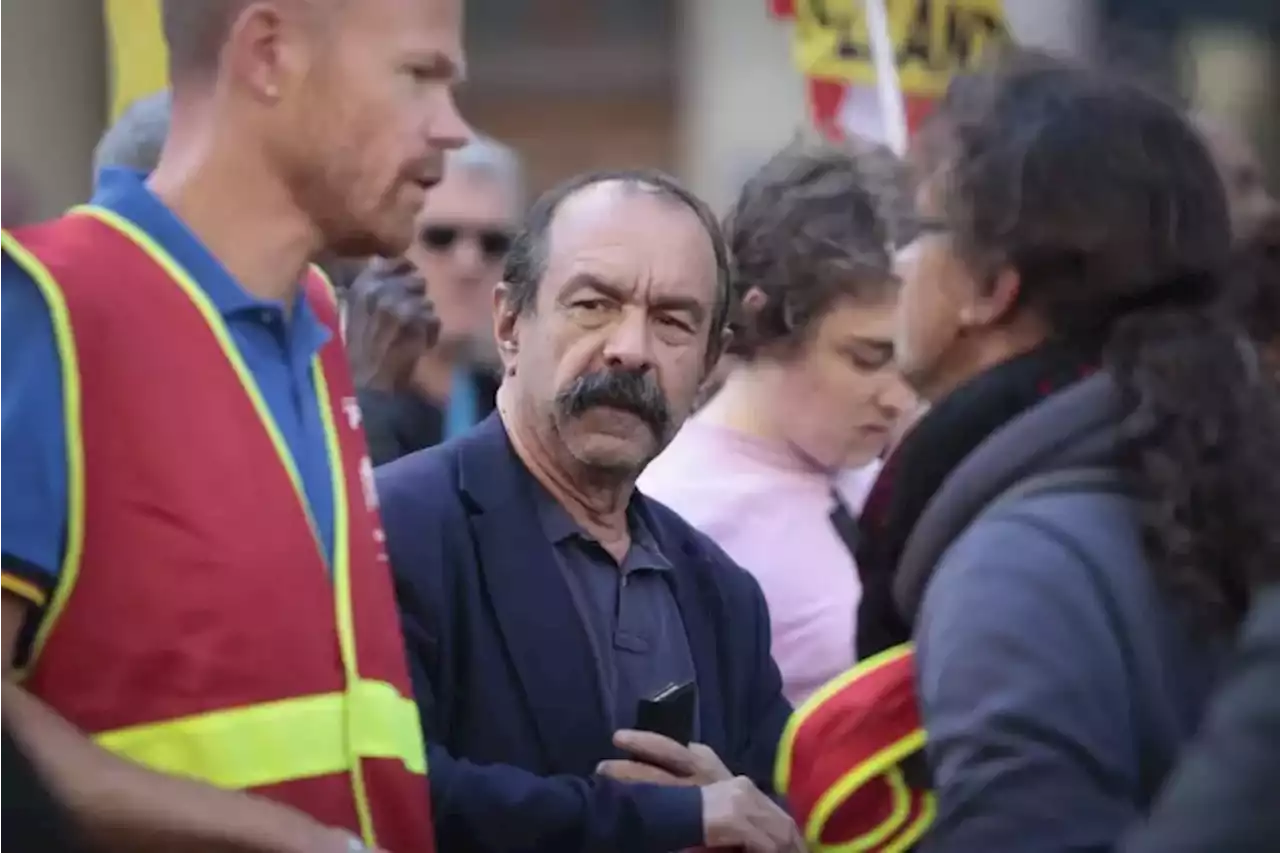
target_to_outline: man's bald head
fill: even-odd
[[[253,0],[162,0],[163,33],[168,47],[171,80],[197,75],[208,74],[216,70],[220,54],[239,16]],[[319,11],[332,12],[339,4],[339,0],[280,0],[280,2],[311,12]]]
[[[162,9],[163,34],[168,47],[170,78],[176,80],[195,74],[204,74],[216,69],[219,56],[236,18],[250,0],[163,0]]]

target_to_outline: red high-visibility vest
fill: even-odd
[[[333,335],[312,363],[333,475],[334,565],[328,567],[290,452],[218,311],[188,272],[142,230],[111,211],[86,206],[56,221],[3,234],[3,251],[33,277],[48,304],[61,360],[67,444],[68,505],[64,564],[33,645],[25,686],[106,749],[156,770],[271,797],[396,853],[434,851],[424,744],[410,684],[364,439],[331,294],[314,271],[304,294]]]
[[[819,853],[904,853],[921,839],[935,816],[934,794],[909,782],[901,763],[922,750],[925,740],[914,688],[914,662],[910,646],[904,644],[867,659],[818,690],[796,710],[784,730],[775,765],[775,788],[785,796],[812,852]]]

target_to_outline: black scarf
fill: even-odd
[[[1064,344],[1050,343],[997,366],[963,384],[927,412],[890,455],[869,494],[859,524],[859,542],[856,557],[863,588],[857,623],[857,650],[859,660],[911,639],[910,619],[899,613],[892,596],[894,572],[911,534],[933,495],[962,461],[990,435],[1047,396],[1094,371],[1098,360]]]

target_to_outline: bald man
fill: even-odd
[[[92,203],[55,221],[3,234],[3,515],[4,721],[99,850],[215,851],[434,850],[423,743],[408,677],[361,422],[329,292],[307,261],[326,248],[345,255],[399,255],[409,246],[426,190],[440,179],[444,155],[469,137],[451,96],[462,67],[460,0],[164,0],[172,88],[171,128],[154,172],[105,171]]]

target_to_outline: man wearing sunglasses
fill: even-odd
[[[416,360],[407,391],[391,393],[370,388],[361,389],[361,401],[374,464],[381,464],[466,431],[492,410],[497,387],[496,356],[491,322],[492,292],[499,281],[512,230],[522,211],[522,168],[516,153],[499,143],[481,136],[466,147],[448,155],[445,179],[431,191],[418,218],[417,239],[406,256],[423,276],[439,325],[439,341]]]

